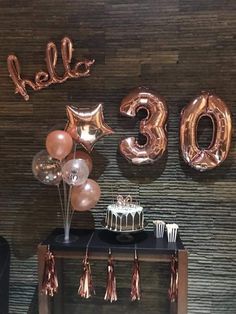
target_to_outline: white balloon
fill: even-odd
[[[85,183],[89,175],[89,169],[84,159],[72,159],[65,163],[62,168],[62,177],[65,182],[70,185],[75,186],[81,185]]]

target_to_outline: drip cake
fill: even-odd
[[[132,202],[132,198],[129,194],[125,199],[122,195],[117,195],[117,202],[114,204],[108,205],[105,221],[106,228],[113,231],[122,232],[129,232],[141,230],[144,228],[144,220],[143,207]]]

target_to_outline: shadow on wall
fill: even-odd
[[[201,172],[194,169],[187,165],[183,160],[181,155],[180,154],[179,159],[180,165],[182,170],[185,175],[185,177],[196,182],[207,183],[205,184],[219,181],[226,180],[229,178],[229,173],[233,173],[232,168],[233,163],[233,159],[231,159],[227,158],[220,166],[212,170]],[[232,180],[232,178],[229,179]]]
[[[144,185],[152,182],[159,178],[162,174],[164,172],[167,161],[168,155],[168,151],[165,152],[164,156],[160,159],[158,161],[158,168],[156,163],[155,163],[151,165],[141,165],[137,166],[130,163],[121,155],[119,151],[117,151],[117,163],[123,177],[125,177],[132,182],[136,184]]]
[[[93,165],[97,165],[95,166],[97,167],[93,166],[93,167],[92,171],[90,175],[91,178],[96,181],[97,180],[99,179],[101,175],[105,172],[105,170],[109,163],[109,161],[104,155],[99,153],[96,149],[94,149],[91,154],[92,159],[93,161]],[[79,148],[76,149],[79,150]]]
[[[12,232],[12,251],[16,258],[21,259],[27,259],[36,254],[37,246],[41,240],[45,238],[52,229],[59,225],[61,217],[60,206],[58,200],[58,211],[50,210],[55,208],[55,204],[54,200],[57,200],[56,195],[57,191],[56,187],[45,186],[39,183],[35,182],[31,184],[35,186],[31,194],[28,198],[28,201],[24,202],[20,207],[20,210],[22,210],[22,214],[18,215],[21,217],[16,217]],[[52,197],[48,197],[49,193]]]
[[[27,312],[27,314],[38,314],[38,287],[36,287],[34,291],[33,298],[32,297],[31,302],[29,308]]]
[[[15,222],[13,226],[11,241],[12,241],[12,251],[16,258],[23,260],[31,257],[35,255],[37,251],[37,245],[48,236],[48,235],[55,227],[63,228],[63,219],[62,219],[60,206],[57,194],[57,188],[55,187],[46,186],[36,182],[35,187],[36,187],[29,198],[29,202],[26,202],[21,205],[22,213],[19,217],[15,217]],[[94,228],[94,219],[91,211],[86,212],[75,212],[72,223],[72,228]],[[49,193],[51,197],[47,197]],[[35,202],[30,200],[30,199],[35,200]]]
[[[23,199],[22,203],[18,204],[18,210],[16,214],[14,214],[14,222],[11,233],[12,251],[16,258],[24,260],[35,255],[37,251],[37,246],[54,228],[58,227],[63,228],[63,223],[58,195],[57,188],[53,186],[49,186],[41,184],[32,176],[30,180],[27,178],[28,185],[31,186],[31,190],[26,193],[22,189],[22,195]],[[108,164],[108,159],[95,150],[92,153],[92,157],[96,165],[92,171],[91,176],[95,181],[103,174]],[[94,220],[91,212],[84,213],[75,213],[72,223],[72,227],[83,228],[94,228]],[[16,189],[18,190],[21,188],[16,185]]]

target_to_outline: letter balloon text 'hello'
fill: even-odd
[[[21,71],[20,64],[18,58],[14,55],[9,55],[7,60],[8,68],[9,73],[11,78],[15,85],[15,92],[21,94],[27,102],[29,100],[29,96],[26,87],[27,85],[35,91],[37,91],[47,87],[53,84],[66,82],[65,81],[70,78],[75,78],[86,77],[90,75],[90,68],[93,64],[95,60],[90,60],[78,61],[72,69],[71,65],[73,49],[71,40],[67,36],[61,40],[61,52],[64,69],[65,71],[61,77],[56,71],[57,64],[58,54],[56,46],[53,42],[48,42],[46,49],[46,58],[47,72],[43,71],[40,71],[35,74],[35,80],[23,79],[21,75]]]

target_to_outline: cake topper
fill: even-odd
[[[131,206],[133,204],[132,201],[132,197],[133,196],[129,195],[125,197],[121,196],[123,195],[118,195],[117,198],[117,205],[120,206]]]

